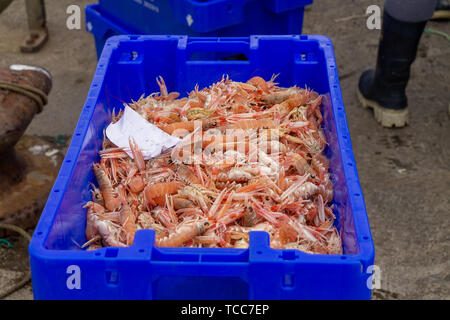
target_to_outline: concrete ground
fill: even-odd
[[[448,112],[450,97],[450,46],[448,41],[437,35],[425,34],[422,39],[417,60],[412,69],[412,77],[407,91],[410,106],[411,124],[403,129],[383,129],[375,121],[371,111],[360,108],[355,93],[359,75],[367,67],[375,64],[379,34],[379,30],[368,30],[363,16],[367,7],[373,4],[383,5],[381,0],[350,0],[346,1],[316,0],[314,5],[305,13],[304,34],[324,34],[333,40],[346,110],[360,179],[364,194],[376,250],[376,263],[381,269],[381,289],[374,291],[374,299],[450,299],[450,240],[448,234],[450,218],[450,123]],[[23,1],[17,1],[0,16],[0,65],[23,63],[40,65],[48,69],[54,76],[54,88],[50,96],[50,101],[44,112],[36,117],[26,134],[52,136],[72,133],[85,100],[96,65],[96,57],[92,36],[83,30],[70,31],[65,27],[66,9],[74,1],[66,0],[47,0],[47,6],[50,41],[41,52],[31,55],[20,54],[18,48],[26,33],[26,23]],[[0,287],[21,276],[12,269],[25,270],[26,245],[18,243],[16,261],[0,267]],[[9,299],[32,299],[32,288],[28,286],[12,295]],[[427,27],[450,34],[450,22],[430,22]],[[76,1],[81,7],[94,1]]]

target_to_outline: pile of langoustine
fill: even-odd
[[[184,99],[175,92],[169,93],[163,79],[156,79],[161,90],[128,105],[141,116],[167,133],[181,138],[182,142],[172,150],[149,160],[144,160],[140,147],[130,138],[130,150],[132,157],[105,138],[100,162],[93,165],[99,188],[93,186],[92,201],[88,203],[86,235],[88,240],[82,247],[92,251],[104,246],[124,247],[132,245],[136,231],[143,229],[154,229],[156,234],[155,245],[161,247],[197,247],[248,248],[250,231],[264,231],[270,234],[270,247],[280,249],[298,249],[308,253],[342,254],[341,237],[334,225],[335,217],[332,210],[333,188],[324,151],[327,143],[321,127],[322,119],[321,109],[322,97],[312,90],[295,87],[287,88],[278,87],[274,76],[268,81],[256,76],[246,82],[234,82],[227,77],[200,91],[198,86]],[[201,153],[181,159],[173,155],[182,147],[192,151],[194,134],[202,138],[200,145]],[[113,114],[112,123],[116,122],[122,116]]]

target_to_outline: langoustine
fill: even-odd
[[[327,143],[322,128],[321,97],[313,91],[296,87],[286,88],[278,87],[274,76],[269,82],[257,76],[244,83],[225,78],[202,91],[197,86],[187,97],[178,99],[179,93],[169,92],[162,78],[157,79],[160,91],[128,105],[151,123],[168,133],[182,138],[182,142],[170,154],[166,153],[145,162],[138,145],[130,138],[130,143],[133,159],[105,138],[100,163],[94,165],[94,171],[100,188],[93,191],[93,201],[88,204],[87,246],[92,249],[104,246],[130,246],[133,242],[135,233],[141,229],[154,229],[156,234],[155,246],[248,248],[249,232],[262,230],[269,233],[271,247],[297,249],[309,253],[342,254],[341,236],[335,227],[332,202],[334,193],[327,159],[323,152]],[[113,122],[121,118],[120,113],[113,116]],[[192,138],[196,136],[203,139],[199,144]]]

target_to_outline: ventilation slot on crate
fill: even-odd
[[[108,285],[114,285],[114,286],[118,285],[119,281],[118,272],[114,270],[110,270],[106,271],[106,281]]]
[[[293,288],[294,286],[294,281],[295,277],[293,273],[288,273],[284,275],[283,280],[283,287],[286,288]]]

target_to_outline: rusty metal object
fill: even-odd
[[[42,104],[46,102],[45,97],[41,97],[32,89],[36,89],[46,95],[50,92],[52,85],[52,80],[50,74],[43,69],[28,66],[14,65],[8,68],[0,68],[0,154],[7,152],[12,152],[11,150],[22,136],[36,113],[41,112]],[[39,98],[43,99],[41,104]],[[22,89],[22,93],[18,92]]]
[[[7,151],[0,153],[0,190],[7,190],[10,185],[18,183],[23,179],[26,166],[25,160],[19,155],[13,147]],[[2,191],[0,191],[1,196]]]
[[[42,68],[22,65],[13,65],[8,68],[0,68],[0,222],[14,224],[23,228],[31,228],[35,226],[58,171],[63,155],[60,151],[53,147],[47,142],[39,138],[22,136],[35,115],[40,112],[47,101],[47,96],[52,86],[52,79],[50,74]],[[50,147],[53,151],[51,156],[45,153]]]
[[[53,138],[45,138],[24,135],[20,140],[15,147],[15,158],[11,161],[20,161],[22,165],[21,180],[10,180],[11,175],[6,179],[0,172],[0,215],[0,223],[6,223],[15,225],[25,229],[34,228],[38,220],[56,178],[68,144],[55,143]],[[11,162],[7,164],[10,169],[18,162]],[[3,238],[7,232],[0,230],[0,238]],[[1,163],[0,167],[6,163],[6,161]]]

